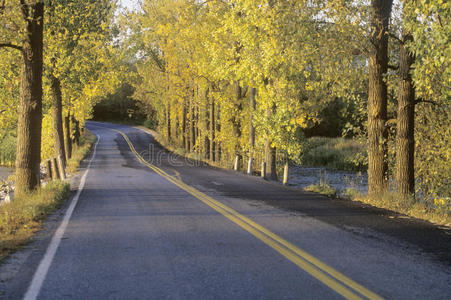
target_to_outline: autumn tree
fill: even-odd
[[[2,17],[4,26],[1,28],[4,37],[10,37],[10,40],[0,41],[0,47],[4,48],[6,47],[20,51],[22,55],[21,88],[21,94],[18,115],[16,170],[15,178],[16,182],[16,193],[21,194],[32,190],[40,184],[41,127],[42,109],[42,83],[43,61],[43,38],[44,16],[44,5],[43,1],[29,1],[21,0],[19,4],[12,1],[3,1],[0,13]],[[10,28],[14,28],[20,32],[20,36],[15,35]],[[19,13],[22,17],[17,17]]]

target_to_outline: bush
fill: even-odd
[[[11,134],[13,133],[8,133],[1,137],[0,135],[0,165],[6,166],[10,166],[14,165],[16,154],[16,137]]]
[[[318,184],[313,184],[308,186],[303,189],[306,191],[313,192],[328,196],[329,197],[336,197],[337,195],[337,191],[327,183],[322,183]]]
[[[357,171],[362,171],[366,169],[367,165],[367,156],[365,147],[358,141],[350,139],[338,138],[314,137],[306,140],[304,147],[304,151],[301,160],[304,165],[313,166],[319,166],[331,169]]]
[[[143,122],[143,126],[150,129],[156,129],[157,125],[155,121],[156,120],[151,119],[147,119]]]

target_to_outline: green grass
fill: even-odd
[[[358,141],[350,139],[338,138],[312,137],[305,142],[303,154],[301,159],[303,165],[310,166],[315,166],[338,170],[359,171],[367,170],[367,157],[365,145],[362,144]]]
[[[336,189],[332,187],[326,183],[323,183],[319,184],[313,184],[306,187],[303,189],[306,191],[317,193],[330,197],[334,197],[333,198],[337,197],[337,193]]]

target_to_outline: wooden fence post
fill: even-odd
[[[54,180],[60,179],[60,174],[58,165],[56,156],[51,160],[52,168],[52,175]]]
[[[247,173],[248,175],[252,175],[253,173],[253,157],[250,157],[248,163]]]
[[[60,177],[63,181],[64,180],[66,179],[66,175],[63,161],[61,155],[58,155],[57,162],[58,160],[58,167],[60,171]]]
[[[266,162],[263,161],[261,167],[261,177],[265,179],[266,179]]]
[[[51,161],[49,158],[45,163],[47,172],[46,177],[49,182],[51,180],[53,176],[52,175],[52,170]]]
[[[283,183],[283,185],[287,185],[288,184],[289,168],[288,162],[287,162],[284,167]]]
[[[239,160],[240,160],[238,155],[236,155],[234,163],[234,170],[237,171],[238,171],[239,165]]]

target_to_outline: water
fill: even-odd
[[[289,179],[289,184],[300,188],[304,188],[312,184],[326,183],[336,189],[339,194],[343,193],[348,188],[354,189],[366,194],[368,185],[367,174],[363,172],[357,172],[334,170],[330,170],[318,167],[310,167],[290,166]]]
[[[8,178],[7,177],[13,174],[14,170],[13,168],[5,167],[1,167],[0,165],[0,180],[4,180]]]

